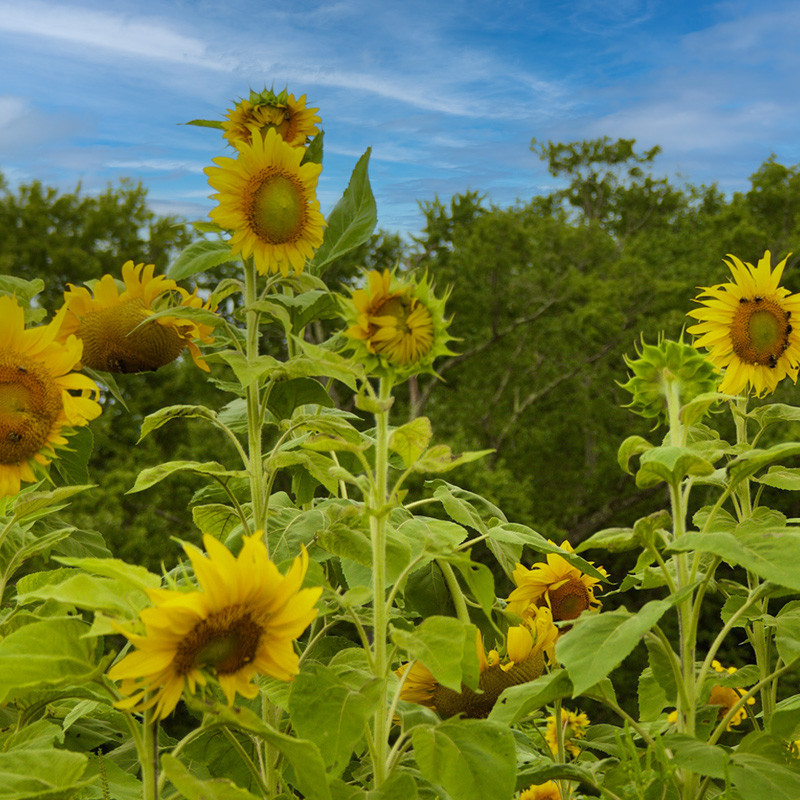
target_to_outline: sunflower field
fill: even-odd
[[[479,380],[487,398],[456,411],[430,393],[461,360],[489,349],[467,337],[483,323],[478,290],[464,336],[457,335],[447,304],[472,270],[489,271],[477,240],[475,261],[454,262],[458,215],[492,225],[517,253],[514,233],[469,194],[450,206],[428,205],[428,236],[417,259],[345,269],[375,236],[377,215],[365,152],[335,208],[324,218],[316,194],[323,156],[322,120],[304,97],[264,90],[234,104],[222,119],[191,122],[223,136],[233,151],[205,169],[217,205],[163,271],[127,252],[102,277],[54,287],[31,275],[0,274],[0,800],[434,800],[714,800],[797,800],[800,794],[800,530],[786,493],[800,489],[799,409],[774,399],[800,372],[800,296],[784,286],[790,256],[763,248],[753,263],[723,252],[724,280],[704,287],[675,318],[676,330],[636,332],[614,389],[627,410],[628,433],[611,442],[618,479],[651,501],[646,514],[632,518],[610,497],[576,541],[511,520],[496,495],[524,507],[525,473],[507,473],[504,488],[479,489],[499,451],[515,438],[509,424],[543,396],[518,393],[502,414],[491,415],[512,376],[530,381],[531,341],[453,381],[454,390]],[[211,389],[145,415],[137,434],[145,446],[167,428],[201,425],[205,446],[139,470],[115,502],[134,500],[137,526],[157,525],[147,491],[160,487],[178,501],[190,480],[192,536],[178,536],[168,563],[160,544],[145,539],[136,559],[114,557],[128,533],[98,511],[92,525],[76,524],[69,507],[84,503],[80,520],[92,520],[92,450],[113,451],[114,428],[101,425],[129,414],[125,393],[153,372],[172,370],[178,359]],[[529,324],[548,332],[539,349],[555,356],[568,336],[547,328],[544,291],[539,309],[525,297],[526,315],[492,322],[492,343]],[[615,287],[605,315],[583,302],[571,312],[574,339],[599,340],[624,305]],[[570,279],[595,298],[604,296],[602,280],[579,268],[540,270],[556,295]],[[636,204],[637,185],[618,194],[606,220],[617,245],[629,236],[620,207]],[[599,222],[576,247],[576,264],[611,247]],[[565,360],[542,355],[537,366],[554,368],[549,388],[578,373]],[[493,446],[463,449],[463,432],[477,422]],[[565,200],[591,215],[593,178]],[[538,455],[556,475],[570,434],[561,431],[563,446]],[[541,148],[555,174],[567,162],[568,147]],[[454,438],[447,444],[422,411],[427,402]],[[677,200],[666,188],[649,185],[663,206]],[[644,164],[655,152],[638,157],[622,139],[623,156]],[[598,361],[611,345],[586,354],[586,365]]]

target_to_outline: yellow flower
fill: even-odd
[[[576,619],[584,609],[601,604],[594,596],[594,591],[602,589],[598,579],[584,574],[558,554],[549,553],[546,557],[547,563],[535,564],[530,570],[518,563],[512,575],[517,588],[508,596],[508,610],[524,619],[538,606],[548,606],[552,611],[554,621],[559,621]],[[558,545],[567,552],[574,552],[569,542],[565,541]],[[598,571],[607,576],[603,567],[598,567]]]
[[[259,533],[244,538],[240,556],[234,557],[227,548],[209,534],[202,538],[209,557],[192,545],[184,545],[201,589],[187,592],[165,589],[148,590],[154,605],[139,612],[146,634],[141,635],[119,628],[136,648],[107,672],[111,679],[122,681],[121,689],[128,697],[118,702],[117,707],[139,711],[154,706],[157,719],[172,712],[187,687],[194,694],[197,684],[205,686],[209,677],[215,677],[230,705],[238,694],[251,699],[258,694],[258,687],[251,681],[257,672],[286,682],[299,672],[299,660],[292,644],[317,615],[315,605],[322,588],[300,589],[309,564],[305,548],[284,577],[270,561]]]
[[[737,395],[750,387],[759,396],[773,392],[780,380],[788,376],[796,383],[800,361],[800,328],[795,328],[800,317],[800,296],[779,285],[788,256],[771,271],[771,254],[767,250],[756,267],[732,255],[726,263],[735,281],[704,288],[696,301],[702,306],[687,313],[700,322],[688,328],[688,332],[700,336],[693,345],[709,349],[708,359],[717,366],[726,370],[718,391]]]
[[[470,718],[486,718],[505,688],[534,680],[542,674],[544,667],[544,654],[551,656],[559,632],[553,624],[549,609],[539,609],[538,616],[520,626],[511,627],[507,633],[506,646],[507,658],[503,661],[495,650],[486,653],[480,632],[477,637],[476,645],[480,669],[478,692],[463,686],[460,693],[439,684],[428,668],[418,661],[412,664],[401,690],[400,699],[421,704],[435,710],[444,718],[458,714]],[[409,667],[406,663],[394,671],[401,680]]]
[[[585,713],[575,713],[562,708],[560,715],[565,749],[576,758],[580,753],[580,747],[576,742],[585,736],[585,732],[591,722]],[[547,726],[545,732],[545,738],[553,755],[557,755],[558,751],[556,716],[550,716],[547,720]]]
[[[543,784],[533,784],[518,795],[518,800],[562,800],[562,796],[558,787],[555,781],[550,780]]]
[[[80,364],[82,344],[74,335],[60,343],[55,340],[66,313],[62,310],[48,325],[25,329],[24,312],[15,299],[7,296],[0,296],[0,497],[20,492],[21,482],[36,482],[37,474],[55,455],[54,446],[67,444],[64,428],[83,426],[100,415],[99,390],[96,384],[86,376],[71,371]]]
[[[263,136],[270,129],[274,129],[286,143],[294,147],[301,147],[305,145],[308,138],[318,134],[316,123],[320,122],[316,108],[306,108],[306,95],[296,100],[293,95],[282,95],[275,96],[251,95],[250,100],[242,100],[231,110],[227,111],[227,120],[223,121],[224,137],[234,146],[241,142],[249,145],[252,140],[252,129],[256,128]]]
[[[211,218],[221,226],[233,232],[230,242],[233,254],[241,254],[244,258],[253,257],[260,274],[279,273],[286,276],[292,267],[296,273],[302,272],[307,259],[313,258],[315,249],[322,245],[324,222],[315,192],[322,165],[311,163],[301,164],[304,151],[286,144],[275,129],[269,129],[264,136],[255,132],[251,143],[241,141],[236,143],[238,154],[236,159],[221,157],[213,160],[219,166],[206,168],[210,185],[219,191],[213,196],[220,204],[210,212]]]
[[[131,373],[155,370],[175,360],[187,347],[196,365],[205,371],[209,370],[195,341],[213,342],[212,327],[184,318],[165,316],[145,325],[140,324],[161,308],[160,299],[171,293],[177,294],[181,300],[170,307],[210,308],[195,293],[190,294],[162,275],[154,276],[155,265],[135,264],[130,260],[121,267],[125,288],[121,294],[113,277],[107,274],[94,284],[93,291],[70,284],[64,295],[66,313],[59,336],[62,341],[74,334],[83,342],[82,365],[93,369],[117,373]]]
[[[745,693],[742,689],[717,685],[712,688],[707,704],[720,707],[718,718],[723,719],[730,709],[738,703]],[[726,726],[727,730],[742,723],[747,718],[747,713],[743,705],[734,715]],[[737,670],[733,667],[724,668],[718,661],[714,660],[711,665],[717,673],[734,674]],[[746,700],[746,705],[754,705],[756,700],[753,696]]]

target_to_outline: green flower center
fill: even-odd
[[[9,352],[0,356],[0,464],[18,464],[31,458],[46,444],[49,435],[63,408],[61,390],[47,370],[37,361],[17,353]]]
[[[789,345],[789,335],[792,330],[787,314],[779,302],[773,298],[756,297],[752,299],[742,297],[731,326],[731,341],[733,350],[740,360],[751,365],[757,364],[774,368]]]
[[[305,222],[305,197],[302,184],[293,176],[275,172],[270,172],[261,177],[252,193],[252,203],[249,218],[258,237],[271,244],[281,244],[295,241],[299,237]]]

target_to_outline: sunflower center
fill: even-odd
[[[757,297],[753,299],[742,298],[731,326],[731,341],[734,352],[744,363],[765,365],[774,368],[789,344],[789,334],[792,330],[784,310],[775,299]]]
[[[174,662],[177,673],[182,676],[187,674],[194,669],[209,667],[221,675],[234,673],[252,661],[255,657],[263,628],[253,620],[249,613],[242,613],[238,607],[233,606],[214,613],[197,623],[190,633],[182,640],[177,649]]]
[[[248,215],[258,236],[271,244],[281,244],[294,241],[299,237],[305,222],[305,197],[302,184],[292,176],[271,170],[260,175],[252,192],[251,209]]]
[[[0,464],[18,464],[31,458],[46,444],[49,435],[63,408],[61,390],[45,367],[33,359],[15,352],[5,352],[0,357]]]
[[[414,363],[426,355],[432,347],[434,335],[433,319],[428,309],[414,298],[409,298],[403,295],[396,295],[389,298],[376,308],[375,317],[389,317],[393,319],[394,336],[386,336],[384,332],[373,341],[375,352],[382,353],[391,361],[404,365]],[[376,331],[391,326],[377,326]]]
[[[269,120],[260,126],[260,131],[265,137],[268,130],[273,129],[286,141],[291,126],[291,117],[289,111],[285,109],[274,107],[261,107],[262,113],[262,117],[267,116]],[[264,114],[266,108],[269,108],[269,114]]]
[[[136,328],[148,316],[143,299],[138,298],[91,312],[81,318],[77,334],[83,343],[82,363],[89,368],[117,373],[135,373],[155,370],[175,360],[185,347],[186,342],[175,329],[155,322]]]
[[[549,591],[550,606],[552,610],[553,620],[559,621],[576,619],[582,611],[589,607],[591,598],[587,588],[579,578],[571,577],[567,581],[557,588]]]

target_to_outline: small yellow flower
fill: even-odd
[[[306,260],[313,258],[315,250],[322,244],[325,223],[316,196],[316,186],[322,168],[320,164],[310,163],[301,164],[304,150],[286,144],[275,129],[269,129],[264,136],[255,132],[250,143],[240,141],[236,143],[238,154],[236,159],[224,157],[213,159],[216,166],[205,169],[210,185],[219,192],[213,196],[220,204],[210,212],[211,218],[222,227],[233,232],[230,242],[233,255],[240,254],[245,258],[253,257],[260,274],[278,273],[287,276],[291,267],[298,274],[303,271]]]
[[[584,574],[558,554],[548,553],[546,557],[547,563],[535,564],[530,570],[518,563],[513,573],[512,577],[517,587],[508,597],[508,610],[524,619],[537,607],[545,605],[551,609],[555,621],[574,620],[587,608],[600,605],[600,601],[594,597],[594,591],[602,589],[599,579]],[[569,542],[565,541],[558,545],[567,552],[574,552]],[[603,567],[596,567],[601,574],[608,575]]]
[[[231,145],[235,146],[239,143],[250,144],[252,140],[252,132],[254,128],[263,135],[273,128],[286,143],[294,147],[303,147],[307,140],[318,133],[316,123],[320,122],[316,108],[306,108],[306,95],[297,99],[292,95],[267,93],[251,94],[250,100],[242,100],[231,110],[227,111],[227,119],[223,122],[224,136]]]
[[[401,690],[400,699],[421,704],[436,710],[443,718],[458,714],[470,718],[486,718],[505,688],[534,680],[542,674],[544,667],[544,655],[551,659],[558,631],[553,624],[549,609],[540,609],[537,616],[521,625],[509,628],[506,640],[507,657],[504,661],[494,649],[487,654],[479,632],[476,643],[480,672],[477,692],[463,685],[460,693],[439,684],[427,667],[419,662],[413,663]],[[394,672],[401,680],[408,669],[408,665],[402,665]]]
[[[188,349],[196,365],[205,371],[209,371],[196,342],[210,343],[214,341],[211,326],[194,322],[187,318],[165,316],[145,325],[140,324],[158,310],[175,307],[212,309],[197,296],[196,292],[191,294],[163,275],[154,275],[155,265],[136,264],[129,260],[122,266],[122,276],[125,287],[121,294],[113,277],[107,274],[94,284],[93,291],[70,284],[64,295],[66,312],[58,338],[63,341],[73,334],[83,342],[82,364],[92,369],[117,373],[131,373],[155,370],[175,360],[184,349]],[[179,298],[177,302],[167,299],[175,295]]]
[[[349,326],[345,332],[353,342],[357,356],[370,365],[392,369],[395,373],[408,374],[429,370],[436,357],[450,353],[446,344],[450,339],[446,332],[447,322],[444,318],[444,299],[436,299],[426,276],[416,282],[397,278],[387,270],[382,273],[374,270],[367,274],[367,288],[354,290],[351,300],[344,303],[344,313]]]
[[[7,296],[0,296],[0,496],[13,495],[20,491],[21,482],[35,482],[40,471],[56,455],[54,447],[67,444],[67,428],[83,426],[100,415],[99,390],[96,384],[86,376],[71,371],[80,367],[82,343],[73,335],[60,342],[56,340],[66,312],[62,309],[48,325],[25,329],[24,312],[15,299]]]
[[[687,331],[698,336],[693,346],[709,349],[709,361],[726,371],[718,391],[736,395],[750,388],[759,396],[774,392],[779,382],[787,376],[796,383],[800,361],[800,294],[793,294],[779,284],[788,256],[771,270],[771,254],[767,250],[756,267],[730,254],[726,263],[733,276],[734,281],[704,288],[696,300],[701,306],[687,313],[700,322]]]
[[[122,680],[121,690],[128,697],[118,702],[117,707],[139,711],[155,706],[157,719],[172,713],[186,688],[194,694],[197,685],[206,686],[209,677],[216,678],[230,706],[237,693],[247,698],[256,697],[259,689],[251,680],[258,673],[288,682],[299,672],[299,660],[292,644],[318,614],[315,606],[322,588],[300,589],[309,564],[305,548],[284,577],[267,555],[261,536],[258,532],[245,538],[238,558],[211,535],[202,537],[208,556],[192,545],[184,545],[201,589],[192,591],[161,589],[147,590],[154,605],[140,612],[139,617],[145,628],[145,635],[118,628],[137,649],[110,668],[108,675],[112,680]]]
[[[576,758],[580,754],[581,749],[577,741],[583,738],[590,722],[586,714],[572,712],[562,708],[560,715],[565,749]],[[557,725],[555,715],[547,718],[547,726],[545,732],[545,738],[553,755],[557,755],[558,751]]]
[[[722,719],[739,701],[746,693],[741,689],[716,685],[712,688],[707,704],[721,707],[717,718]],[[747,713],[743,705],[733,716],[726,727],[727,731],[739,725],[746,719]],[[735,667],[724,668],[719,661],[714,660],[711,665],[717,673],[733,674],[738,671]],[[746,705],[754,705],[756,700],[753,696],[746,700]]]
[[[543,784],[533,784],[519,794],[517,800],[562,800],[562,796],[558,787],[555,781],[550,780]]]

